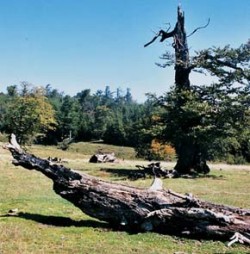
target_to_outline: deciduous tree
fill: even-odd
[[[44,95],[43,90],[44,89],[36,88],[31,91],[25,90],[25,94],[16,96],[9,102],[7,108],[7,112],[5,116],[5,121],[7,126],[7,130],[11,133],[12,132],[18,133],[19,137],[19,141],[22,143],[26,143],[38,133],[45,133],[49,130],[55,128],[56,123],[54,115],[54,111],[51,105],[48,101]]]

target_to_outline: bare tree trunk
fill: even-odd
[[[189,89],[190,85],[189,76],[191,69],[190,70],[189,52],[186,35],[185,26],[184,14],[181,9],[182,8],[178,7],[177,12],[177,21],[175,29],[174,38],[173,36],[174,41],[173,45],[175,49],[175,80],[176,88],[179,89]]]
[[[152,231],[195,238],[201,239],[203,238],[227,240],[236,232],[249,241],[246,237],[250,235],[250,210],[235,208],[203,201],[195,198],[190,195],[184,195],[176,193],[170,190],[164,190],[159,183],[160,179],[156,178],[153,185],[148,189],[138,188],[107,182],[85,174],[80,174],[69,169],[61,165],[52,164],[48,161],[24,152],[20,148],[10,145],[5,147],[10,150],[14,159],[13,164],[31,170],[38,170],[53,181],[53,188],[56,193],[76,206],[88,215],[109,223],[114,227],[124,228],[124,230],[143,231]]]

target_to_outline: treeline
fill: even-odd
[[[94,93],[89,89],[85,89],[79,92],[74,96],[66,95],[49,85],[45,87],[35,87],[26,82],[22,82],[19,86],[15,85],[7,87],[6,93],[0,93],[0,131],[3,133],[16,133],[21,143],[36,142],[46,144],[56,144],[66,139],[71,139],[75,142],[83,141],[100,140],[108,144],[127,146],[135,146],[138,142],[138,131],[143,123],[151,114],[153,107],[149,99],[144,103],[137,103],[133,98],[129,88],[124,92],[119,88],[115,91],[111,91],[110,87],[106,86],[104,90],[99,90]]]
[[[42,87],[33,86],[26,82],[22,82],[19,86],[8,86],[5,93],[0,93],[0,133],[4,138],[11,133],[15,133],[20,143],[25,144],[37,143],[47,145],[57,145],[64,150],[70,142],[91,141],[99,141],[109,144],[134,147],[139,157],[158,160],[175,160],[176,152],[175,141],[184,135],[195,140],[196,144],[202,145],[207,152],[208,161],[225,161],[231,163],[243,163],[250,162],[250,135],[249,86],[238,87],[231,89],[220,84],[214,84],[208,87],[191,87],[190,91],[181,92],[174,89],[159,98],[149,94],[145,102],[139,103],[134,100],[129,88],[124,93],[119,89],[111,91],[109,86],[92,93],[91,89],[85,89],[72,96],[66,95],[49,85]],[[180,110],[174,105],[181,100],[185,100],[185,105]]]

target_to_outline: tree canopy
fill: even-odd
[[[47,131],[55,129],[56,123],[54,113],[52,106],[48,101],[48,99],[44,96],[43,89],[37,88],[31,91],[26,90],[26,87],[24,91],[23,89],[20,94],[15,94],[11,93],[6,109],[5,120],[5,125],[6,131],[16,133],[21,143],[26,143],[36,134],[41,133],[46,134]]]

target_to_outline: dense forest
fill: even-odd
[[[26,82],[22,82],[19,86],[15,85],[7,87],[7,92],[0,94],[1,105],[0,112],[1,121],[0,130],[3,133],[16,133],[21,143],[25,143],[33,141],[45,144],[56,144],[68,138],[75,142],[82,141],[101,140],[106,143],[125,146],[134,146],[138,142],[136,132],[141,121],[152,112],[152,104],[149,99],[146,103],[140,104],[133,100],[130,88],[125,93],[119,89],[115,91],[111,91],[109,86],[106,86],[104,90],[99,90],[94,93],[89,89],[82,90],[74,96],[66,95],[49,85],[42,87],[36,87]]]
[[[69,143],[73,142],[88,141],[102,142],[115,145],[137,147],[139,143],[146,142],[149,150],[141,155],[138,149],[138,155],[151,159],[173,159],[175,154],[174,149],[168,145],[163,145],[155,140],[151,140],[151,135],[145,138],[142,130],[152,122],[155,109],[155,98],[148,96],[147,100],[143,103],[139,103],[134,100],[129,88],[124,91],[118,88],[116,91],[111,91],[109,86],[92,93],[91,89],[85,89],[79,92],[74,96],[66,95],[62,92],[55,89],[50,85],[43,87],[38,87],[27,82],[23,82],[19,85],[8,86],[5,93],[0,93],[0,131],[3,137],[12,133],[16,134],[20,143],[25,144],[38,143],[36,144],[57,145],[63,149],[67,149]]]

